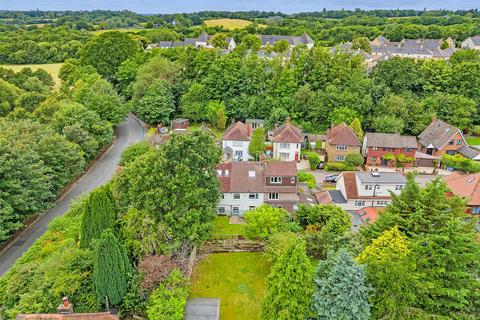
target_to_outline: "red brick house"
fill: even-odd
[[[398,134],[384,133],[366,133],[363,142],[363,154],[366,160],[365,162],[367,166],[379,166],[396,167],[396,160],[386,159],[386,155],[392,155],[397,156],[402,153],[406,157],[415,159],[415,154],[418,148],[416,136],[403,136]],[[409,163],[405,163],[405,167],[409,167],[413,166],[413,161]]]
[[[458,149],[467,144],[462,132],[457,128],[449,124],[438,119],[436,119],[418,136],[421,149],[420,151],[430,155],[441,157],[444,154],[455,155]]]

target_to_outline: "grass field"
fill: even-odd
[[[468,145],[479,146],[480,146],[480,137],[478,136],[470,136],[466,137],[466,138]]]
[[[220,235],[227,235],[236,234],[243,235],[244,233],[244,225],[240,224],[230,224],[229,221],[229,217],[223,216],[217,216],[213,222],[213,227],[211,233],[211,234]]]
[[[16,72],[17,72],[24,68],[30,68],[34,71],[40,68],[45,70],[46,71],[51,74],[55,82],[54,90],[59,89],[60,85],[60,80],[58,76],[59,74],[60,69],[63,63],[53,63],[51,64],[41,64],[19,65],[0,65],[0,67],[11,69]]]
[[[139,28],[122,28],[118,29],[100,30],[91,31],[95,35],[99,35],[106,32],[114,31],[125,32],[129,32],[136,33],[142,30],[146,30],[145,29]],[[154,29],[149,29],[152,30]]]
[[[221,26],[228,30],[241,29],[246,27],[252,23],[251,21],[240,19],[211,19],[213,20],[208,20],[204,21],[205,24],[210,27],[217,26]],[[260,27],[265,26],[260,24]]]
[[[194,298],[219,298],[221,303],[220,318],[227,320],[242,320],[247,319],[251,320],[260,319],[261,303],[266,290],[266,278],[269,273],[269,265],[263,253],[237,252],[239,253],[222,253],[207,255],[198,265],[194,271],[192,285],[192,292],[191,296]]]
[[[224,129],[220,129],[213,127],[208,123],[204,124],[211,130],[216,137],[217,139],[221,139],[224,131],[225,131]],[[200,128],[201,124],[202,123],[191,123],[187,129],[187,130],[192,131]]]

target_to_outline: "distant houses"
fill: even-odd
[[[435,118],[430,125],[418,136],[421,149],[421,151],[427,154],[440,157],[444,154],[455,155],[460,148],[467,145],[467,144],[462,132],[457,128],[445,122]]]
[[[403,136],[398,134],[384,133],[366,133],[363,142],[363,154],[365,158],[365,164],[368,166],[381,166],[394,167],[398,164],[395,158],[402,154],[407,158],[413,159],[404,166],[413,166],[413,160],[415,158],[415,154],[418,148],[417,139],[415,136]]]
[[[191,46],[197,48],[214,48],[210,43],[212,36],[204,32],[196,38],[186,38],[182,41],[161,41],[157,43],[153,43],[148,45],[146,50],[157,48],[167,49],[177,47]],[[235,41],[231,36],[226,38],[227,45],[226,49],[231,50],[235,49],[236,45]]]
[[[196,38],[186,38],[182,41],[161,41],[157,43],[149,44],[146,49],[148,50],[156,48],[168,49],[178,47],[191,46],[197,48],[213,48],[210,41],[213,36],[204,32]],[[314,45],[313,39],[306,33],[299,36],[267,35],[256,35],[260,40],[262,49],[269,46],[273,46],[279,41],[287,41],[290,49],[300,45],[304,45],[310,50]],[[230,51],[234,50],[237,45],[235,41],[231,36],[226,38],[227,45],[226,49]],[[271,55],[262,50],[259,51],[266,56],[264,58],[271,57]]]
[[[479,215],[480,213],[480,173],[468,174],[466,175],[457,173],[453,173],[445,178],[445,182],[453,194],[467,199],[468,212],[472,214]]]
[[[468,38],[462,42],[461,47],[463,49],[469,49],[480,50],[480,36],[474,36]]]

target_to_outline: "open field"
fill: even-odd
[[[60,80],[58,76],[59,74],[60,69],[63,63],[53,63],[51,64],[42,64],[10,65],[0,65],[0,67],[11,69],[15,72],[19,72],[21,69],[26,68],[30,68],[34,71],[40,68],[45,70],[46,71],[51,74],[55,82],[54,90],[59,89],[60,85]]]
[[[229,221],[229,217],[223,216],[217,216],[213,222],[213,227],[211,233],[211,234],[218,235],[229,235],[236,234],[243,235],[244,233],[244,225],[240,224],[230,224]]]
[[[251,320],[260,319],[261,307],[261,302],[266,290],[266,278],[269,273],[269,265],[263,253],[238,252],[236,253],[220,253],[208,255],[198,265],[194,271],[192,285],[192,292],[191,296],[194,298],[220,298],[221,305],[220,310],[221,319],[236,320],[250,319]]]
[[[211,19],[213,20],[208,20],[204,21],[205,25],[210,26],[208,27],[217,26],[221,26],[229,30],[240,29],[244,28],[251,24],[252,24],[252,22],[247,20],[239,19]],[[261,26],[265,26],[263,25],[258,25]]]
[[[479,146],[480,146],[480,137],[478,136],[470,136],[466,137],[466,138],[468,145]]]

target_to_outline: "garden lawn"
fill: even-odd
[[[51,74],[55,83],[54,88],[56,91],[60,86],[59,72],[63,63],[53,63],[51,64],[32,64],[10,65],[0,65],[0,67],[2,67],[10,69],[14,71],[14,72],[18,72],[22,70],[20,69],[26,68],[30,68],[34,71],[40,68],[43,69],[50,74]]]
[[[229,221],[229,217],[223,216],[217,216],[213,222],[213,225],[211,233],[213,235],[230,235],[235,234],[243,235],[244,233],[244,225],[240,224],[230,224]]]
[[[226,129],[220,129],[213,127],[209,124],[205,124],[206,127],[210,129],[217,139],[221,139],[225,130]],[[200,128],[201,124],[202,123],[191,123],[187,129],[187,130],[192,131]],[[228,124],[227,125],[228,127]]]
[[[251,320],[260,319],[261,309],[261,302],[266,290],[266,277],[268,276],[270,267],[263,253],[239,252],[235,253],[224,253],[210,254],[200,261],[195,270],[193,276],[191,297],[196,298],[219,298],[221,303],[220,314],[220,319],[231,320],[242,320],[247,319]]]
[[[470,145],[476,146],[480,146],[480,136],[469,136],[467,137],[466,138],[467,144]]]

